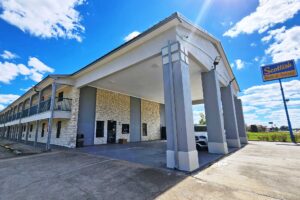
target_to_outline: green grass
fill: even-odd
[[[257,141],[272,141],[287,142],[291,142],[290,136],[288,132],[247,132],[248,140]],[[298,142],[300,142],[300,134],[295,134],[296,140]]]

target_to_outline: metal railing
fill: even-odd
[[[40,103],[38,108],[38,105],[35,105],[31,107],[19,112],[0,119],[0,124],[6,123],[12,121],[22,118],[23,118],[37,114],[49,111],[50,109],[50,107],[51,99],[46,100],[41,102]],[[54,109],[56,111],[71,111],[71,107],[72,99],[66,98],[57,98],[56,96],[55,100]]]
[[[24,109],[22,112],[22,118],[26,117],[30,114],[29,113],[30,108],[26,108],[28,109]]]
[[[51,99],[49,99],[44,101],[43,100],[40,104],[39,111],[39,113],[45,112],[50,110],[50,103]]]
[[[72,99],[64,98],[56,98],[55,101],[54,110],[59,111],[71,111],[71,103]]]
[[[31,116],[37,114],[38,109],[38,105],[34,105],[36,106],[32,106],[29,111],[29,116]]]

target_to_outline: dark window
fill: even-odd
[[[122,124],[122,134],[129,134],[129,124]]]
[[[97,121],[96,128],[96,135],[97,139],[99,137],[104,137],[104,121]]]
[[[44,137],[45,129],[45,123],[42,124],[41,137]]]
[[[33,129],[33,125],[31,123],[30,127],[30,131],[31,133]]]
[[[26,130],[26,125],[24,125],[23,128],[23,132],[27,131]]]
[[[147,123],[143,123],[142,126],[142,132],[143,136],[147,136]]]
[[[63,101],[63,92],[60,92],[58,95],[58,102]]]
[[[61,130],[61,121],[58,121],[57,123],[57,127],[56,138],[60,138]]]

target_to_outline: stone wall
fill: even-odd
[[[129,124],[130,122],[130,97],[125,95],[104,90],[99,89],[97,90],[96,105],[96,121],[104,121],[104,137],[98,138],[96,136],[96,132],[95,130],[94,136],[94,143],[97,144],[106,144],[107,142],[107,122],[108,120],[112,120],[117,122],[117,126],[116,131],[117,132],[116,139],[116,143],[121,138],[125,139],[130,140],[129,134],[122,134],[122,124]],[[95,125],[95,129],[96,129],[96,123]]]
[[[112,120],[117,122],[117,126],[116,130],[117,134],[116,138],[116,142],[121,138],[126,139],[130,143],[130,134],[122,134],[122,124],[130,124],[130,97],[122,94],[100,89],[97,89],[96,104],[96,113],[95,130],[96,128],[96,121],[104,121],[104,137],[98,138],[96,136],[96,129],[94,132],[94,144],[107,144],[107,121]],[[71,119],[54,119],[53,122],[52,129],[51,144],[74,148],[76,144],[77,127],[79,106],[79,100],[80,90],[73,88],[66,94],[70,98],[72,98],[72,102]],[[147,124],[147,136],[142,136],[142,141],[156,140],[160,139],[160,105],[154,102],[143,100],[141,100],[141,122]],[[38,131],[38,142],[45,143],[47,142],[48,133],[47,129],[48,125],[48,119],[40,121]],[[30,122],[33,124],[33,128],[32,132],[29,132],[30,137],[28,137],[29,142],[35,140],[36,122]],[[61,133],[60,138],[56,138],[57,126],[57,121],[62,121]],[[44,137],[41,137],[42,125],[45,122],[45,130]],[[26,131],[24,131],[22,139],[25,140],[26,136]]]
[[[143,100],[141,102],[141,120],[142,124],[145,123],[147,124],[147,136],[143,136],[142,134],[142,141],[155,140],[157,140],[161,138],[160,131],[160,104],[154,102]]]
[[[77,124],[78,119],[79,101],[79,96],[80,90],[75,88],[71,88],[68,92],[67,94],[66,92],[67,97],[72,99],[71,112],[71,118],[69,119],[53,119],[52,130],[51,140],[51,144],[68,147],[71,148],[75,148],[76,146]],[[48,129],[48,119],[44,119],[46,120],[42,120],[39,122],[38,133],[38,139],[37,141],[41,143],[45,143],[47,142],[48,132],[47,127]],[[29,134],[28,141],[34,141],[35,139],[36,127],[36,122],[31,122],[28,124],[33,124],[33,129],[31,133],[29,130]],[[62,122],[61,127],[61,133],[59,138],[56,138],[57,128],[57,124],[58,120]],[[44,123],[45,123],[44,133],[44,137],[41,137],[42,127],[43,122]],[[26,131],[22,131],[22,140],[26,140]],[[28,129],[31,126],[29,125]],[[27,124],[22,124],[25,125]]]

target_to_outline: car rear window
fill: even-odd
[[[197,132],[206,132],[207,131],[207,127],[205,126],[194,126],[194,131]]]

